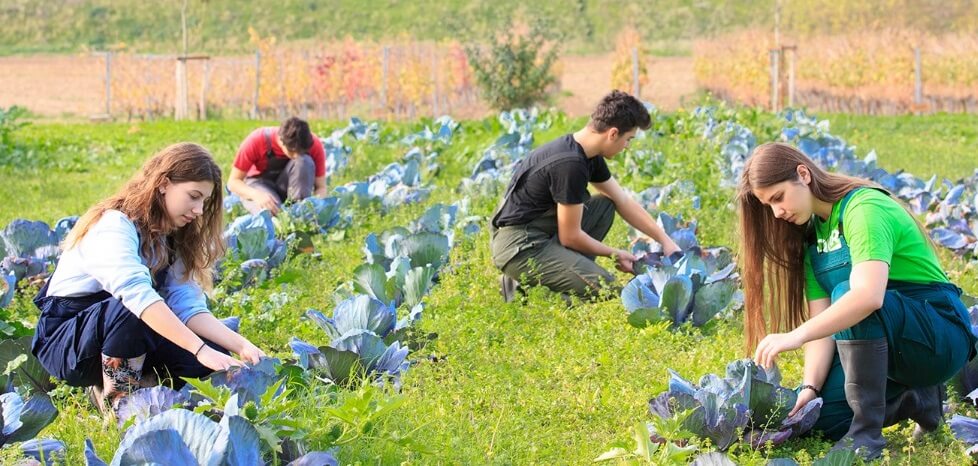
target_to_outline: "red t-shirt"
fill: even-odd
[[[259,176],[267,167],[266,153],[268,149],[264,132],[268,129],[268,137],[267,141],[271,142],[271,148],[276,157],[287,158],[284,151],[277,141],[277,127],[268,127],[255,129],[242,143],[233,162],[234,167],[246,172],[247,177]],[[325,152],[321,140],[313,133],[313,144],[307,151],[314,161],[315,167],[315,177],[320,178],[326,176],[325,159]]]

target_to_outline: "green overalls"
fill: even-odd
[[[835,340],[862,340],[886,338],[889,346],[886,395],[887,401],[895,398],[909,387],[925,387],[944,383],[958,372],[975,354],[976,337],[971,332],[967,310],[960,299],[961,289],[950,283],[935,283],[921,284],[889,280],[883,306],[858,324],[832,335]],[[815,277],[821,287],[830,293],[833,304],[849,290],[849,280],[852,268],[849,248],[843,235],[842,217],[848,202],[857,189],[850,192],[840,201],[839,230],[842,246],[832,251],[819,252],[815,244],[809,246],[808,251]],[[828,439],[838,440],[846,434],[853,417],[844,392],[845,375],[837,351],[822,388],[823,406],[813,430],[821,430]]]

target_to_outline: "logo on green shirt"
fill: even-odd
[[[840,249],[842,246],[838,229],[833,229],[831,233],[827,239],[818,238],[816,248],[819,253],[824,253],[834,251]]]

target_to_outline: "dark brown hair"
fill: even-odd
[[[282,142],[290,152],[301,153],[307,152],[313,144],[313,136],[307,122],[296,117],[291,117],[283,122],[278,129],[278,134]]]
[[[623,134],[635,128],[646,130],[651,127],[651,119],[648,111],[638,99],[622,91],[615,90],[602,98],[590,117],[589,126],[598,133],[602,133],[611,128],[617,128],[619,133]]]

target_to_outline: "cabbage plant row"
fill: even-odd
[[[464,213],[464,203],[449,205],[437,204],[429,208],[419,219],[404,227],[396,227],[378,235],[371,233],[364,242],[365,262],[355,269],[353,282],[336,292],[341,299],[329,318],[319,311],[312,309],[305,314],[325,332],[326,344],[317,346],[294,337],[289,343],[301,366],[337,384],[344,385],[364,377],[380,381],[389,380],[398,388],[400,374],[410,366],[406,359],[411,344],[424,344],[423,338],[412,334],[413,326],[421,317],[424,308],[423,299],[438,282],[439,274],[447,263],[460,213]],[[407,316],[398,320],[398,309],[403,309]]]
[[[314,309],[305,314],[326,332],[332,340],[328,347],[318,348],[295,339],[290,344],[298,358],[295,364],[280,365],[277,360],[263,360],[261,364],[218,373],[179,392],[163,387],[140,390],[123,400],[119,412],[120,423],[133,422],[113,458],[113,464],[126,463],[129,459],[166,464],[179,458],[192,465],[191,458],[199,464],[258,464],[264,462],[263,451],[289,451],[302,454],[305,449],[283,448],[288,444],[302,443],[291,439],[297,422],[288,419],[251,415],[287,398],[286,374],[299,370],[305,378],[322,379],[332,386],[345,386],[364,377],[381,375],[377,381],[398,383],[398,374],[409,366],[406,360],[408,349],[400,340],[410,325],[420,318],[420,303],[403,319],[397,322],[394,302],[386,303],[361,294],[339,302],[330,319]],[[299,241],[295,234],[327,234],[333,229],[348,225],[358,203],[355,195],[345,198],[307,199],[292,205],[275,219],[267,212],[241,216],[229,225],[226,235],[230,258],[241,263],[243,285],[259,284],[272,268],[283,262],[290,245]],[[418,184],[417,166],[419,149],[409,153],[407,165],[391,164],[368,181],[376,187],[381,179],[388,184]],[[317,464],[337,464],[330,452],[309,452],[299,456],[278,454],[279,460],[290,461],[290,465]],[[102,464],[92,451],[87,451],[89,464]],[[406,283],[415,283],[413,269],[404,278]],[[198,445],[209,445],[216,434],[215,448],[201,449]],[[276,238],[276,230],[289,232],[285,239]],[[423,216],[422,220],[435,216],[431,212],[441,208],[436,206]],[[160,447],[165,445],[166,454],[179,456],[161,456]],[[198,415],[202,409],[210,414],[202,418]],[[153,444],[153,449],[141,448],[142,444]],[[259,437],[268,448],[259,448]],[[387,207],[392,208],[402,203],[388,203]]]
[[[223,410],[210,409],[212,415],[203,417],[186,409],[200,410],[200,393],[210,392],[202,381],[195,391],[184,390],[179,392],[163,387],[139,390],[121,402],[118,418],[121,424],[132,423],[111,464],[123,464],[149,462],[161,464],[256,464],[261,455],[255,436],[269,437],[269,426],[250,424],[248,416],[240,415],[239,411],[269,395],[273,398],[283,396],[283,378],[260,365],[216,374],[210,378],[211,387],[224,386],[233,390],[234,403],[228,402]],[[228,226],[225,236],[229,249],[228,259],[241,263],[245,285],[261,282],[270,270],[284,261],[288,250],[287,245],[295,240],[293,231],[285,240],[276,238],[276,222],[266,210],[258,214],[240,216]],[[74,223],[73,218],[58,223],[59,234],[40,222],[15,221],[4,238],[3,253],[9,249],[25,259],[42,258],[51,262],[36,266],[29,262],[31,272],[10,280],[4,294],[8,299],[18,278],[43,274],[57,257],[57,245]],[[9,404],[9,441],[25,441],[50,422],[57,412],[44,395],[30,398],[27,411],[17,407],[25,403],[13,393],[4,398],[4,408]],[[292,225],[299,224],[321,234],[340,224],[338,211],[339,198],[309,200],[289,206],[282,217]],[[333,172],[345,166],[349,149],[339,139],[348,132],[358,139],[376,141],[376,126],[353,120],[348,128],[337,132],[324,142]],[[57,440],[46,439],[23,444],[23,452],[45,462],[63,457],[64,445]],[[335,460],[326,452],[314,452],[298,458],[292,464],[335,464]],[[390,181],[393,175],[403,176],[404,171],[392,164],[377,176]],[[103,464],[89,448],[85,455],[89,464]],[[39,368],[26,348],[20,348],[19,358],[26,358]],[[17,415],[24,410],[26,427],[19,428]],[[280,448],[278,442],[265,439],[272,451]],[[40,369],[36,380],[50,381],[49,377]],[[407,350],[393,352],[402,359]],[[446,133],[441,131],[441,141],[446,142]],[[281,420],[283,425],[290,425],[290,420]],[[7,235],[13,247],[7,247]],[[49,419],[38,414],[39,409]],[[415,163],[421,159],[411,156]]]
[[[830,132],[828,120],[819,120],[801,110],[787,110],[782,115],[785,121],[779,139],[794,145],[826,169],[872,180],[906,203],[917,215],[925,215],[925,222],[933,241],[970,261],[978,261],[978,169],[973,173],[955,182],[947,179],[938,180],[936,175],[926,180],[901,170],[892,173],[878,166],[876,151],[870,151],[862,160],[855,156],[855,147]],[[748,128],[735,122],[718,120],[715,108],[698,108],[694,113],[694,120],[703,138],[718,143],[720,154],[719,162],[724,174],[722,185],[736,186],[750,152],[757,144],[756,138]]]
[[[400,374],[410,365],[406,360],[408,346],[424,344],[426,336],[411,335],[412,325],[422,316],[425,297],[438,282],[455,241],[456,229],[470,235],[478,231],[478,217],[464,217],[469,201],[465,199],[453,205],[436,204],[410,224],[367,235],[364,241],[364,262],[355,269],[353,280],[336,292],[339,301],[330,318],[313,308],[305,314],[325,332],[325,345],[314,345],[293,337],[289,344],[302,367],[334,383],[341,384],[364,377],[380,381],[391,380],[397,387]],[[463,181],[462,190],[478,196],[495,192],[495,186],[487,190],[465,188],[473,183],[498,183],[499,174],[528,151],[533,139],[532,132],[536,126],[537,112],[517,111],[501,113],[499,120],[507,131],[485,151],[478,165],[485,170],[475,170],[473,176]],[[429,128],[402,141],[407,145],[420,140],[442,140],[455,129],[450,120],[435,121],[441,127],[435,132]],[[399,309],[407,315],[398,319]]]

